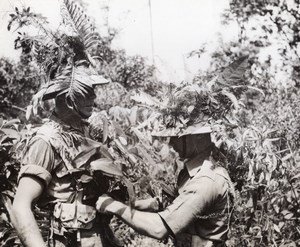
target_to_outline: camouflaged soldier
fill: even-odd
[[[164,101],[158,104],[153,102],[152,107],[157,106],[156,118],[149,127],[155,131],[152,135],[170,137],[170,144],[184,162],[184,167],[178,175],[177,183],[178,195],[166,208],[158,212],[152,212],[159,208],[156,199],[150,199],[136,202],[133,209],[121,203],[106,195],[99,196],[96,206],[98,212],[116,215],[140,233],[158,239],[164,239],[169,236],[173,238],[176,246],[197,247],[225,246],[228,233],[231,214],[234,204],[234,189],[227,170],[233,164],[229,164],[229,160],[235,160],[240,144],[236,140],[233,128],[237,127],[239,105],[243,103],[238,99],[247,88],[244,81],[244,74],[248,67],[248,56],[242,56],[230,64],[218,75],[208,82],[200,82],[192,85],[188,84],[176,87],[167,93],[163,93]],[[244,85],[243,90],[237,85]]]
[[[118,246],[108,226],[108,221],[96,212],[95,203],[99,195],[107,191],[108,185],[106,177],[100,172],[91,172],[90,165],[93,160],[103,157],[101,150],[103,146],[89,137],[88,124],[85,120],[91,115],[95,97],[94,86],[109,82],[87,67],[81,66],[73,68],[72,89],[70,89],[71,78],[60,76],[58,81],[53,80],[43,94],[43,100],[55,98],[55,108],[48,122],[41,126],[27,144],[19,176],[18,187],[13,203],[14,225],[21,240],[24,245],[30,247],[54,246],[58,247],[67,246],[71,247],[80,246],[84,247],[101,246]],[[33,205],[37,200],[52,211],[51,216],[51,222],[47,244],[43,239],[32,210]]]
[[[187,128],[182,133],[174,133],[166,132],[155,135],[170,136],[170,144],[184,161],[184,167],[179,174],[177,182],[178,188],[178,195],[172,203],[163,210],[159,212],[149,212],[158,208],[157,205],[150,200],[137,202],[135,209],[130,208],[122,203],[114,200],[110,197],[106,195],[102,195],[97,202],[97,210],[102,213],[106,213],[115,215],[124,221],[138,232],[145,235],[158,239],[165,239],[169,236],[175,239],[175,245],[185,247],[189,246],[196,247],[224,246],[226,240],[229,227],[230,209],[230,195],[232,190],[231,181],[227,172],[223,167],[217,166],[211,156],[214,145],[211,140],[210,131],[210,127],[204,127],[200,125],[195,125]]]

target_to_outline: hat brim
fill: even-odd
[[[58,94],[62,94],[66,92],[68,90],[70,83],[66,83],[60,82],[62,83],[54,83],[50,84],[43,95],[42,99],[43,101],[55,98]],[[89,85],[94,86],[106,84],[108,84],[110,81],[106,79],[102,76],[98,75],[93,75],[91,80],[89,81]]]
[[[188,135],[207,134],[212,132],[212,131],[211,127],[206,125],[204,127],[203,124],[196,124],[191,126],[190,126],[181,130],[174,128],[167,128],[163,130],[159,131],[154,131],[150,134],[153,136],[160,137],[170,137],[177,136],[179,137],[187,135]]]
[[[160,131],[153,131],[151,134],[152,136],[157,137],[167,137],[178,136],[179,132],[179,130],[174,128],[167,128],[169,129],[165,129]]]
[[[203,124],[197,124],[190,126],[183,130],[179,135],[180,136],[189,135],[206,134],[211,133],[212,131],[211,127],[206,125],[207,126],[203,126]]]

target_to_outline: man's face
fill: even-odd
[[[76,106],[77,110],[81,115],[84,118],[88,118],[91,116],[93,109],[94,103],[95,97],[96,99],[96,95],[94,91],[95,90],[90,90],[92,91],[87,94],[86,94],[83,96],[78,97],[77,101],[76,102]]]
[[[187,135],[179,137],[171,137],[169,143],[182,159],[189,158],[206,150],[209,145],[210,147],[211,143],[210,135],[208,132],[207,134],[191,135]]]
[[[184,157],[185,147],[185,142],[184,144],[185,140],[184,141],[185,137],[186,136],[181,137],[174,136],[170,137],[169,145],[171,145],[175,151],[179,154],[180,158],[184,158],[183,155]]]

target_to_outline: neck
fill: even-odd
[[[59,119],[59,120],[63,122],[63,124],[73,127],[75,129],[81,129],[82,122],[82,118],[79,115],[72,111],[71,110],[67,111],[61,111],[57,109],[55,109],[54,113],[55,117]]]

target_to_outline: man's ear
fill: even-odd
[[[75,110],[75,108],[74,104],[71,100],[69,96],[66,94],[65,98],[65,102],[68,109],[73,110]]]

